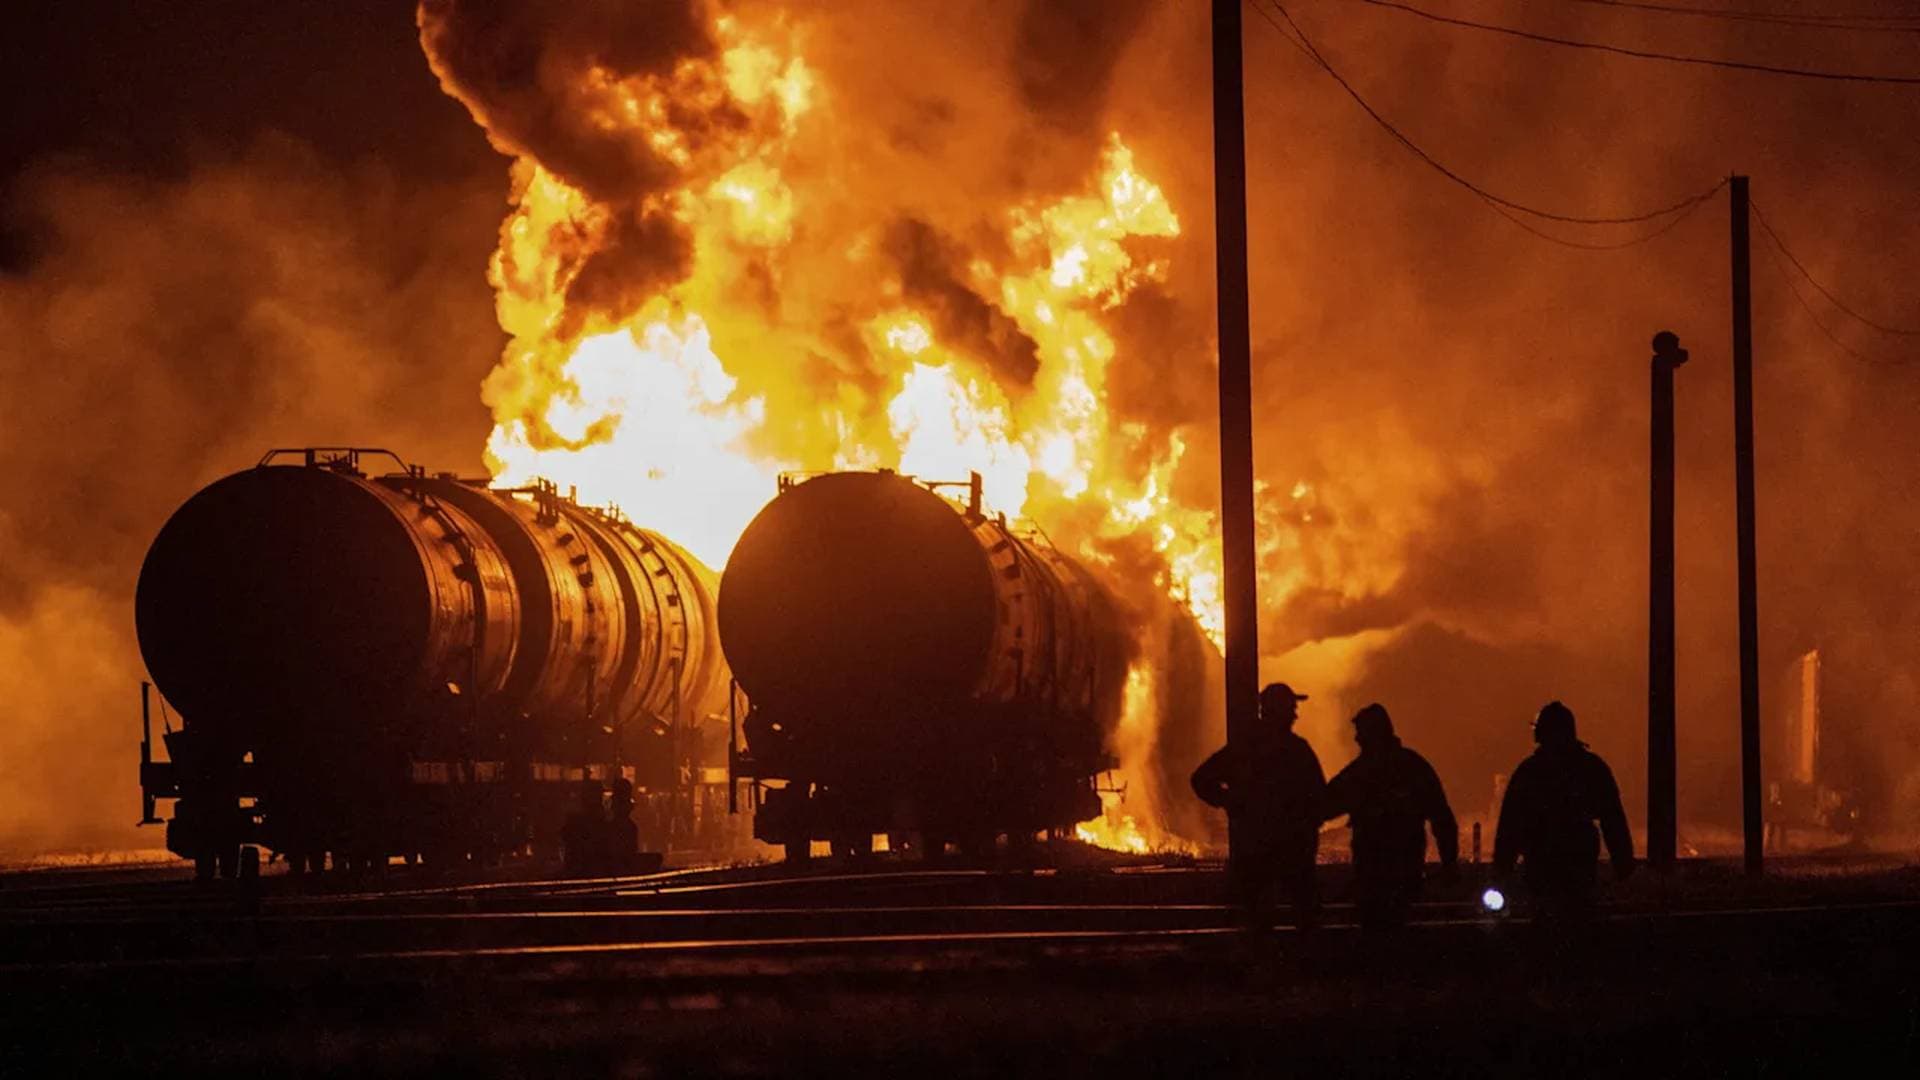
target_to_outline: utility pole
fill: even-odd
[[[1666,871],[1674,866],[1677,836],[1675,687],[1674,396],[1674,372],[1689,358],[1674,332],[1662,331],[1652,339],[1651,398],[1649,593],[1647,859],[1654,869]]]
[[[1229,744],[1244,747],[1257,721],[1258,695],[1257,596],[1254,525],[1252,435],[1241,0],[1212,0],[1213,113],[1217,289],[1224,612],[1226,732]],[[1233,822],[1230,815],[1229,852],[1247,845],[1242,830],[1254,822]],[[1250,771],[1234,780],[1258,785],[1263,779]]]
[[[1763,826],[1761,803],[1756,549],[1748,177],[1735,175],[1730,180],[1730,200],[1733,368],[1736,483],[1736,518],[1738,578],[1740,709],[1742,761],[1742,790],[1745,869],[1750,876],[1763,872]]]

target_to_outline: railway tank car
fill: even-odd
[[[729,675],[714,637],[713,573],[663,537],[609,512],[581,507],[546,484],[511,492],[407,466],[388,452],[352,448],[274,451],[254,467],[216,481],[187,500],[161,528],[142,566],[134,604],[138,639],[151,679],[184,722],[165,736],[170,761],[153,762],[149,735],[143,746],[142,784],[150,823],[157,798],[176,798],[167,846],[210,871],[253,843],[284,853],[293,866],[386,861],[390,856],[491,857],[531,846],[550,849],[584,778],[628,777],[644,791],[686,797],[687,779],[724,756]],[[361,465],[380,456],[393,458],[398,471],[372,476]]]
[[[723,573],[718,608],[720,638],[735,676],[751,704],[738,772],[761,782],[753,835],[803,859],[816,839],[859,854],[876,834],[917,835],[931,853],[951,842],[979,850],[1003,833],[1016,840],[1086,820],[1100,812],[1094,777],[1111,764],[1106,741],[1120,713],[1132,642],[1115,599],[1080,565],[1043,540],[982,512],[977,474],[965,509],[909,478],[884,471],[831,473],[781,485],[781,491],[745,529]]]

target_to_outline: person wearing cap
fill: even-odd
[[[635,804],[633,782],[622,776],[616,776],[609,785],[605,847],[606,870],[617,873],[630,871],[638,860],[639,844],[638,828],[632,817]]]
[[[1528,891],[1541,903],[1545,914],[1581,916],[1590,913],[1596,898],[1600,840],[1603,836],[1616,877],[1624,879],[1634,870],[1632,839],[1614,776],[1605,762],[1577,738],[1574,713],[1562,703],[1554,700],[1541,708],[1532,726],[1537,749],[1515,769],[1505,791],[1496,828],[1494,860],[1496,874],[1508,877],[1519,862]]]
[[[1324,818],[1350,817],[1356,898],[1363,927],[1390,928],[1404,924],[1422,884],[1429,825],[1445,876],[1454,875],[1458,852],[1458,828],[1438,776],[1423,756],[1401,744],[1384,706],[1373,702],[1352,717],[1360,755],[1329,782],[1321,812]]]
[[[1318,909],[1315,873],[1319,824],[1318,805],[1325,786],[1324,772],[1312,747],[1292,730],[1297,716],[1297,703],[1308,699],[1284,683],[1273,683],[1260,692],[1260,723],[1245,736],[1245,743],[1225,746],[1208,758],[1191,776],[1192,789],[1204,803],[1227,810],[1234,840],[1228,875],[1251,928],[1270,930],[1275,887],[1287,893],[1294,925],[1304,928],[1315,924]]]

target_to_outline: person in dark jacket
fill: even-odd
[[[1360,710],[1353,719],[1360,755],[1329,782],[1321,814],[1326,820],[1345,815],[1350,817],[1356,898],[1363,927],[1388,928],[1403,925],[1423,882],[1427,829],[1430,825],[1444,875],[1454,875],[1459,847],[1457,823],[1436,773],[1424,757],[1400,743],[1386,708],[1375,702]]]
[[[1600,835],[1604,837],[1616,877],[1625,878],[1634,870],[1632,839],[1615,779],[1606,763],[1577,739],[1574,712],[1557,700],[1540,709],[1533,726],[1537,749],[1515,769],[1505,791],[1496,830],[1494,857],[1496,873],[1510,876],[1517,861],[1522,865],[1525,885],[1548,914],[1589,914],[1596,899]]]
[[[1286,893],[1295,926],[1313,926],[1318,910],[1315,874],[1319,824],[1318,806],[1325,785],[1324,774],[1313,748],[1292,730],[1297,716],[1297,702],[1308,699],[1283,683],[1273,683],[1260,693],[1260,724],[1250,733],[1244,749],[1231,744],[1214,753],[1191,776],[1191,787],[1202,801],[1228,811],[1234,849],[1229,872],[1236,896],[1253,928],[1270,929],[1274,888]]]
[[[610,782],[607,812],[608,818],[605,848],[608,873],[630,873],[639,861],[639,830],[632,817],[635,805],[633,783],[622,776],[617,776]]]

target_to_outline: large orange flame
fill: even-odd
[[[1170,479],[1186,448],[1179,439],[1154,447],[1141,427],[1113,423],[1106,386],[1117,345],[1104,320],[1142,284],[1165,278],[1167,262],[1141,253],[1181,230],[1178,216],[1118,133],[1110,137],[1082,191],[1005,208],[993,259],[975,258],[959,272],[962,285],[1033,346],[1031,379],[1003,378],[978,351],[942,332],[943,322],[872,253],[888,221],[860,221],[837,197],[836,172],[852,166],[829,155],[808,156],[815,125],[831,108],[826,86],[798,54],[798,34],[779,24],[753,31],[731,16],[714,22],[717,55],[681,61],[670,73],[618,78],[597,67],[581,71],[570,98],[587,102],[595,131],[628,139],[678,169],[676,185],[645,195],[644,213],[667,219],[691,237],[690,272],[641,296],[579,298],[587,256],[618,249],[625,209],[591,197],[527,155],[513,167],[513,201],[491,269],[501,323],[512,339],[483,392],[497,422],[486,448],[493,473],[509,484],[544,476],[593,504],[617,504],[638,523],[663,531],[717,567],[784,470],[883,466],[943,481],[981,472],[987,508],[1015,517],[1072,515],[1083,524],[1080,555],[1105,562],[1104,541],[1143,536],[1162,560],[1159,583],[1217,640],[1222,625],[1218,559],[1210,510],[1176,503]],[[1115,751],[1135,774],[1152,748],[1152,672],[1138,667],[1129,682],[1128,716]],[[1088,826],[1089,837],[1110,847],[1176,846],[1150,822],[1150,799],[1134,815]],[[834,302],[830,327],[813,281],[829,244],[842,255],[841,273],[873,281],[863,300]],[[695,138],[674,121],[677,105],[712,111],[721,97],[745,121],[719,136]],[[771,356],[828,357],[861,349],[861,371],[837,379],[769,362]],[[843,236],[810,231],[814,214],[849,225]]]

